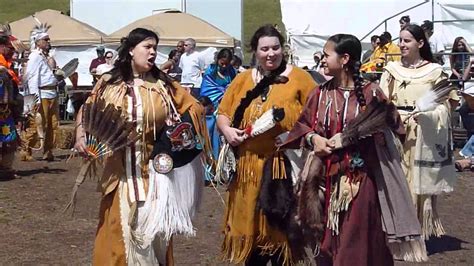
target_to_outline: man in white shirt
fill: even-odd
[[[38,128],[38,134],[40,138],[40,142],[43,147],[43,160],[53,161],[54,157],[52,151],[54,147],[54,140],[55,132],[59,126],[59,111],[57,87],[58,81],[53,73],[56,67],[56,63],[54,59],[47,54],[51,48],[49,36],[47,32],[49,27],[42,25],[33,30],[30,37],[32,49],[27,66],[26,73],[26,81],[28,85],[28,90],[24,95],[33,94],[38,95],[40,99],[39,110],[41,117],[41,125],[36,125]],[[31,159],[31,144],[34,137],[28,134],[22,145],[23,152],[30,156],[21,156],[27,160]],[[41,134],[42,132],[45,140],[41,140]],[[43,130],[41,133],[41,126]]]
[[[181,56],[179,66],[182,70],[181,83],[188,83],[193,84],[193,89],[192,93],[195,97],[198,96],[202,81],[202,73],[205,67],[205,62],[201,57],[200,53],[194,50],[196,45],[195,39],[189,38],[184,41],[184,47],[185,53]]]
[[[434,33],[434,23],[428,20],[425,20],[421,26],[425,33],[425,35],[429,42],[431,50],[433,54],[438,53],[443,53],[446,49],[442,36],[436,33]],[[444,59],[442,55],[435,55],[434,57],[438,64],[444,65],[445,60]]]

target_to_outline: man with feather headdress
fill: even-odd
[[[21,114],[22,106],[21,95],[20,97],[18,89],[19,81],[18,76],[12,67],[13,63],[12,57],[14,52],[21,49],[21,45],[18,45],[19,42],[11,33],[9,25],[0,25],[0,178],[14,178],[14,171],[12,167],[17,146],[19,140],[16,129],[16,124]]]
[[[46,24],[40,24],[33,29],[30,36],[31,52],[26,71],[26,77],[25,81],[28,85],[28,91],[25,91],[25,95],[37,95],[40,100],[39,105],[39,112],[41,116],[41,125],[36,125],[44,130],[44,140],[39,139],[43,147],[43,159],[50,161],[55,160],[52,151],[54,144],[54,131],[58,128],[59,124],[58,120],[59,112],[57,86],[58,80],[55,74],[56,64],[55,59],[48,55],[51,48],[49,35],[47,32],[50,27]],[[22,145],[22,159],[27,160],[31,160],[31,145],[36,132],[30,131],[24,138]],[[37,133],[41,136],[41,132]]]

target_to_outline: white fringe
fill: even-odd
[[[427,198],[422,202],[423,206],[422,215],[422,233],[425,240],[429,240],[430,236],[433,235],[436,237],[440,237],[445,235],[445,231],[438,215],[437,210],[437,202],[436,195]]]
[[[143,248],[135,244],[132,237],[133,231],[130,227],[129,222],[130,207],[128,199],[127,182],[121,181],[118,188],[119,197],[120,211],[121,224],[124,242],[126,259],[128,265],[158,265],[159,263],[163,263],[162,260],[158,260],[157,254],[161,259],[164,255],[166,261],[166,245],[164,251],[159,251],[155,248],[151,248],[149,247]]]
[[[420,238],[407,241],[388,243],[388,245],[395,260],[401,260],[411,262],[423,262],[428,261],[428,257],[424,240],[420,236]]]
[[[169,173],[165,175],[156,172],[151,161],[149,163],[149,187],[147,197],[143,207],[139,208],[138,213],[137,227],[134,233],[137,236],[138,244],[144,247],[151,245],[156,236],[167,242],[168,242],[173,234],[183,234],[187,236],[195,236],[195,230],[192,221],[199,205],[203,186],[204,174],[204,168],[201,160],[201,156],[197,156],[192,162],[184,166],[174,169]]]

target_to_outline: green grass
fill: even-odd
[[[2,23],[15,21],[31,15],[38,11],[46,9],[53,9],[61,11],[65,14],[69,14],[69,0],[0,0],[0,22]]]
[[[243,38],[242,42],[245,53],[245,63],[248,63],[251,57],[250,48],[248,45],[253,34],[259,27],[265,24],[278,24],[280,29],[285,32],[281,17],[280,0],[243,0]],[[0,0],[0,23],[11,22],[28,16],[45,9],[53,9],[61,11],[65,14],[69,14],[69,0]]]
[[[283,33],[285,32],[284,27],[282,20],[281,9],[279,0],[243,0],[243,38],[242,42],[245,53],[244,54],[245,60],[243,61],[247,64],[249,63],[251,56],[249,44],[252,36],[255,31],[261,26],[267,24],[277,24],[279,28]]]

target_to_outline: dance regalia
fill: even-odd
[[[444,192],[452,192],[456,177],[453,157],[451,121],[449,108],[447,104],[438,104],[434,110],[419,113],[416,120],[408,115],[415,109],[416,102],[436,84],[447,77],[439,64],[429,63],[414,69],[404,67],[398,62],[390,62],[386,67],[381,79],[381,87],[389,98],[398,108],[404,124],[407,134],[403,147],[404,158],[403,165],[415,205],[418,212],[418,217],[422,226],[424,238],[428,240],[431,235],[439,237],[445,233],[437,212],[436,196]]]
[[[400,163],[397,148],[398,136],[403,137],[404,131],[396,112],[389,114],[393,122],[387,130],[378,136],[383,140],[376,142],[374,136],[360,140],[358,144],[334,151],[331,155],[321,158],[324,166],[322,172],[325,178],[325,203],[322,223],[326,226],[320,248],[321,252],[320,263],[324,265],[394,265],[392,254],[400,258],[418,261],[426,259],[426,252],[420,236],[421,230],[413,207]],[[299,119],[282,147],[287,148],[307,147],[305,136],[312,132],[329,139],[341,130],[363,110],[359,105],[355,91],[335,87],[332,79],[312,92]],[[382,100],[386,97],[375,84],[368,83],[362,89],[367,104],[376,99]]]
[[[19,136],[15,125],[20,118],[23,106],[19,97],[18,84],[18,77],[12,68],[12,62],[8,60],[0,53],[0,66],[6,68],[7,72],[5,73],[0,73],[0,176],[6,178],[13,177],[13,171],[12,167],[16,149],[19,143]]]
[[[142,136],[139,140],[123,149],[113,152],[111,156],[105,158],[103,172],[100,183],[103,196],[100,207],[100,220],[96,236],[93,259],[93,265],[155,265],[159,263],[165,265],[173,265],[172,246],[172,235],[182,233],[189,236],[196,233],[191,220],[195,213],[200,199],[203,179],[203,157],[210,152],[209,142],[203,143],[204,152],[185,165],[175,168],[168,173],[158,173],[153,166],[151,155],[156,142],[160,140],[159,133],[166,125],[172,115],[168,104],[172,103],[179,114],[188,113],[198,136],[204,141],[208,138],[203,115],[203,108],[195,99],[175,82],[157,80],[149,74],[145,76],[143,85],[133,86],[121,81],[113,84],[107,83],[111,75],[105,74],[98,81],[91,95],[86,103],[99,99],[121,108],[124,116],[130,121],[134,121],[134,126],[137,132],[141,132]]]
[[[202,80],[200,95],[203,96],[208,97],[212,103],[213,110],[217,110],[217,108],[227,88],[236,75],[235,71],[233,67],[228,68],[225,74],[220,75],[217,73],[218,69],[218,64],[211,64],[206,71],[203,76],[203,82]],[[212,145],[214,158],[218,158],[219,148],[219,135],[217,131],[216,124],[216,114],[214,112],[210,114],[206,114],[206,121]]]
[[[241,124],[239,128],[244,128],[250,125],[265,112],[273,107],[284,108],[285,112],[285,117],[277,126],[262,134],[246,140],[235,149],[239,159],[237,165],[237,172],[230,185],[228,199],[224,219],[224,238],[222,246],[223,258],[233,263],[243,263],[257,250],[261,250],[264,255],[280,254],[282,260],[286,263],[292,262],[291,253],[285,233],[271,226],[261,210],[256,210],[257,201],[260,191],[264,162],[274,157],[276,149],[276,137],[282,133],[290,130],[296,121],[310,92],[316,85],[309,74],[300,68],[293,67],[288,76],[289,81],[285,84],[275,84],[271,85],[265,102],[261,97],[255,98],[245,110]],[[230,85],[223,97],[218,109],[218,114],[225,116],[232,120],[236,109],[240,104],[241,99],[245,97],[246,93],[256,86],[254,78],[257,72],[255,68],[239,74]]]

